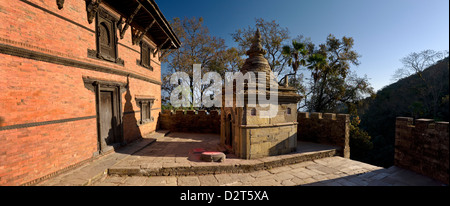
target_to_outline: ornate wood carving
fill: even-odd
[[[155,98],[153,97],[136,97],[135,99],[136,103],[140,109],[140,119],[139,123],[140,125],[155,121],[154,120],[154,119],[151,115],[151,108],[155,100]]]
[[[144,29],[145,30],[141,32],[137,38],[134,38],[133,43],[134,44],[136,45],[140,43],[144,36],[148,31],[154,24],[155,22],[156,24],[156,20],[153,20],[151,24]]]
[[[91,24],[93,21],[94,17],[95,17],[99,7],[99,5],[101,2],[101,0],[85,0],[86,6],[87,16],[89,24]]]
[[[123,39],[124,37],[125,31],[127,30],[131,23],[134,17],[139,11],[142,6],[140,3],[137,8],[135,10],[127,20],[126,19],[125,26],[124,25],[123,29],[119,30],[120,32],[120,38]]]
[[[165,50],[164,51],[160,56],[159,59],[161,62],[161,59],[165,57],[174,51],[175,50],[167,49]]]
[[[156,55],[161,49],[170,39],[171,38],[167,38],[162,44],[157,47],[157,49],[155,49],[153,53],[153,57],[156,57]]]
[[[88,57],[101,59],[109,61],[124,66],[124,61],[118,57],[118,49],[117,47],[118,41],[116,29],[117,25],[117,19],[104,9],[98,6],[96,14],[96,50],[92,50],[88,49]]]
[[[116,24],[117,29],[119,30],[117,31],[122,31],[123,26],[122,28],[122,26],[124,22],[123,18],[124,19],[122,16],[121,16],[119,20]]]
[[[64,0],[56,0],[57,5],[59,10],[61,10],[62,9],[64,4]]]

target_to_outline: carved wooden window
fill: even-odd
[[[107,11],[100,7],[96,13],[96,50],[92,50],[88,49],[88,57],[101,59],[113,62],[123,66],[124,65],[124,61],[118,57],[118,51],[117,47],[118,41],[116,29],[116,25],[118,20]]]
[[[153,122],[154,119],[151,116],[151,108],[153,104],[154,100],[153,98],[136,98],[136,101],[138,105],[140,108],[140,119],[139,124],[144,124],[149,122]]]
[[[153,69],[150,63],[151,61],[151,56],[150,58],[151,51],[151,47],[146,43],[142,41],[141,42],[141,56],[140,65],[151,70],[153,70]]]
[[[99,57],[107,60],[115,62],[116,58],[117,40],[115,26],[115,20],[106,10],[100,9],[97,16],[97,46]]]

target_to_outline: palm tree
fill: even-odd
[[[315,84],[324,71],[327,64],[326,57],[323,55],[319,53],[315,53],[308,56],[307,61],[309,63],[307,66],[308,69],[311,70],[314,81]]]
[[[283,55],[288,58],[288,62],[289,66],[291,66],[293,70],[293,73],[288,74],[284,77],[286,84],[289,81],[287,77],[291,75],[295,76],[294,77],[293,83],[295,87],[296,87],[300,86],[298,85],[297,72],[300,67],[306,65],[306,59],[308,55],[309,52],[306,48],[306,44],[301,42],[296,42],[298,41],[294,40],[292,42],[292,47],[287,45],[282,48],[282,55]]]
[[[288,59],[288,65],[292,67],[294,72],[293,74],[296,75],[297,71],[300,66],[305,66],[306,64],[306,58],[308,54],[305,43],[298,42],[294,40],[293,39],[292,46],[293,47],[291,47],[287,45],[282,48],[282,54],[290,59]]]

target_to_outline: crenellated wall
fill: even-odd
[[[348,158],[350,157],[349,136],[350,122],[350,118],[348,114],[319,113],[298,112],[298,127],[297,134],[298,140],[315,142],[323,144],[327,144],[337,146],[341,148],[340,152],[343,157]]]
[[[449,122],[435,122],[434,120],[426,119],[416,119],[414,125],[413,118],[407,117],[397,117],[396,121],[395,142],[395,165],[400,167],[405,168],[441,181],[444,183],[449,184]]]
[[[339,151],[341,155],[346,158],[350,158],[349,135],[349,131],[350,119],[348,114],[315,113],[299,112],[297,118],[298,122],[297,129],[297,134],[298,140],[305,141],[309,141],[341,147]],[[209,115],[203,110],[197,112],[188,110],[189,111],[178,110],[175,112],[168,110],[164,110],[159,116],[158,125],[159,129],[165,130],[169,130],[173,132],[187,132],[210,133],[220,134],[220,126],[221,120],[218,111],[211,111]]]
[[[210,114],[207,114],[205,110],[201,110],[197,112],[193,110],[189,110],[185,112],[182,110],[177,110],[175,113],[170,110],[164,110],[159,116],[159,129],[165,130],[169,130],[172,132],[188,132],[209,133],[213,133],[220,134],[220,116],[216,110],[210,111]]]

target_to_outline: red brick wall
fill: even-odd
[[[113,74],[46,61],[41,61],[33,57],[25,56],[21,57],[0,52],[0,113],[0,119],[3,121],[0,126],[0,185],[19,185],[32,181],[91,158],[97,149],[97,139],[95,93],[86,88],[83,82],[83,76],[111,81],[127,82],[126,75]],[[29,0],[34,4],[72,21],[68,21],[21,1],[6,1],[0,5],[0,47],[10,46],[36,52],[58,58],[58,57],[108,68],[160,82],[161,78],[159,58],[152,58],[153,72],[136,64],[136,60],[140,59],[140,46],[131,44],[131,29],[127,30],[124,39],[119,39],[118,57],[124,60],[125,66],[87,57],[87,49],[95,50],[95,23],[88,24],[85,1],[65,1],[63,10],[58,10],[55,0]],[[124,142],[130,142],[155,130],[161,103],[160,85],[139,79],[130,77],[128,90],[122,94],[122,102],[124,137]],[[152,113],[155,121],[141,126],[136,124],[140,117],[139,108],[135,101],[135,95],[148,95],[156,98]]]

